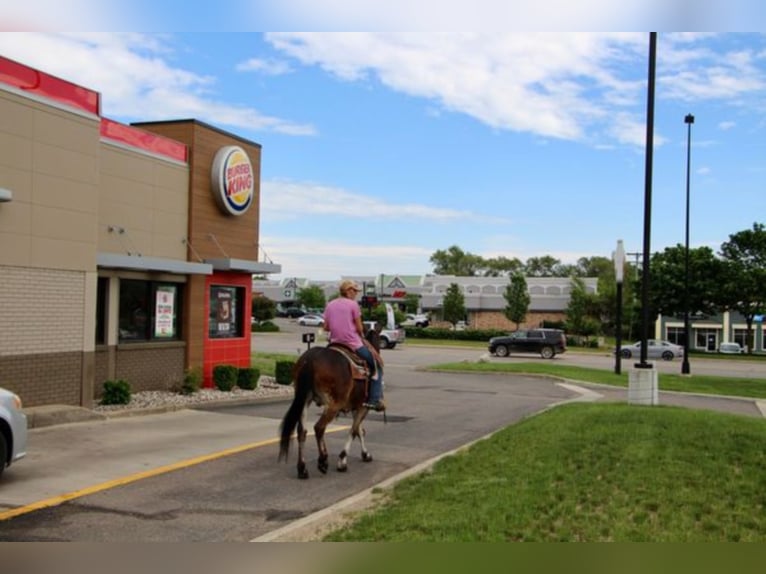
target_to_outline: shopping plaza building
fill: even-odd
[[[18,393],[26,406],[56,403],[89,406],[99,397],[105,380],[125,379],[134,391],[173,388],[190,368],[199,368],[209,386],[214,365],[251,366],[250,312],[253,274],[278,273],[281,266],[258,260],[261,145],[192,119],[124,125],[101,116],[101,94],[0,56],[0,360],[0,385]]]

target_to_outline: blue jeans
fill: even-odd
[[[371,373],[376,372],[376,377],[370,379],[370,384],[368,402],[371,403],[375,403],[383,399],[383,392],[382,383],[383,377],[382,368],[380,365],[376,365],[373,355],[367,347],[363,346],[355,350],[357,354],[363,358],[367,363]]]

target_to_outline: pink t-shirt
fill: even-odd
[[[328,303],[324,312],[324,329],[330,333],[330,341],[334,343],[342,343],[354,349],[364,346],[362,340],[358,333],[356,326],[356,319],[361,316],[359,305],[355,300],[340,296]]]

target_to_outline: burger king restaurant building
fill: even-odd
[[[202,371],[205,386],[211,386],[214,365],[250,366],[251,356],[250,315],[253,274],[279,273],[281,266],[259,260],[260,145],[193,119],[124,125],[101,116],[101,94],[0,56],[0,359],[0,385],[19,394],[27,407],[56,403],[91,407],[101,394],[104,381],[122,379],[135,391],[169,389],[178,384],[190,368]]]

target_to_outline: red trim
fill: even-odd
[[[102,117],[100,131],[102,137],[153,153],[165,156],[178,161],[186,163],[188,158],[187,146],[174,140],[108,119]]]
[[[4,57],[0,55],[0,82],[30,93],[76,108],[95,115],[100,115],[100,97],[99,93],[39,71]]]
[[[204,379],[203,386],[209,388],[214,386],[212,376],[213,366],[224,364],[232,365],[242,368],[251,366],[252,362],[251,351],[251,322],[252,279],[250,274],[220,272],[206,277],[205,312],[203,354],[203,373]],[[244,308],[239,311],[244,313],[244,328],[243,337],[228,339],[212,339],[208,336],[210,307],[209,298],[210,289],[212,285],[225,285],[245,288],[245,295]]]

